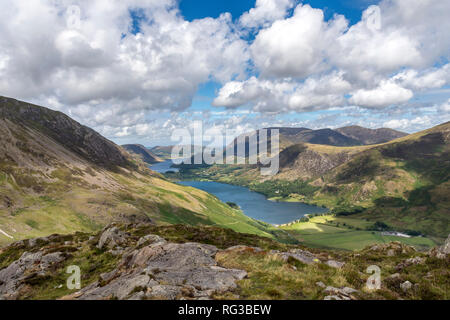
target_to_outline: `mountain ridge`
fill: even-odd
[[[334,130],[344,135],[357,140],[361,142],[365,145],[379,144],[391,141],[395,139],[403,137],[408,135],[407,133],[401,132],[393,129],[387,128],[370,129],[359,126],[354,125],[336,129]]]
[[[101,136],[99,133],[83,125],[72,119],[63,113],[13,99],[4,97],[0,97],[0,118],[9,120],[16,124],[30,127],[48,136],[80,157],[98,166],[108,167],[110,169],[118,166],[130,168],[134,166],[127,157],[126,153],[121,150],[117,145]]]
[[[144,146],[140,144],[125,144],[127,145],[122,145],[123,148],[129,152],[129,153],[134,154],[141,158],[144,162],[151,165],[160,162],[162,162],[162,159],[161,159]]]
[[[153,222],[159,224],[217,225],[273,238],[283,239],[287,237],[269,225],[254,220],[245,216],[241,211],[233,209],[216,198],[202,191],[172,183],[159,174],[150,170],[142,160],[131,155],[122,148],[98,134],[93,130],[83,126],[62,113],[9,98],[0,98],[0,244],[7,243],[24,238],[47,236],[52,233],[93,232],[114,221],[125,223]]]
[[[180,175],[185,175],[191,179],[198,178],[246,186],[271,198],[279,200],[298,201],[326,207],[332,210],[333,214],[346,214],[366,220],[382,222],[397,230],[410,230],[436,237],[439,242],[450,233],[450,200],[448,196],[450,188],[450,121],[432,128],[376,145],[339,147],[306,143],[292,144],[279,152],[280,166],[279,173],[272,177],[264,177],[260,175],[259,166],[237,165],[231,171],[228,167],[214,166],[200,170],[193,168],[180,171]]]

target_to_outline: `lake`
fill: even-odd
[[[214,195],[224,202],[232,202],[238,204],[246,216],[275,225],[285,224],[300,219],[306,214],[321,213],[327,213],[327,209],[301,203],[287,202],[279,202],[269,201],[264,195],[249,190],[248,188],[215,182],[197,181],[181,181],[180,184],[193,187],[205,191]]]
[[[151,165],[150,168],[150,169],[159,173],[166,173],[170,171],[174,172],[178,172],[180,170],[177,168],[171,168],[171,167],[173,164],[172,160],[165,160],[165,161]]]

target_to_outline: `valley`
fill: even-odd
[[[0,245],[26,238],[44,236],[54,233],[71,233],[76,231],[91,232],[99,230],[105,225],[113,221],[132,222],[151,222],[165,224],[213,225],[228,227],[237,231],[252,233],[283,240],[287,236],[267,224],[261,223],[245,216],[238,210],[232,208],[207,193],[172,183],[159,174],[148,169],[146,164],[137,157],[132,157],[120,147],[102,137],[94,131],[83,126],[61,113],[8,98],[0,98],[1,133],[0,138],[0,218]]]
[[[373,237],[374,230],[366,230],[378,222],[387,230],[395,230],[409,233],[414,236],[421,235],[426,236],[428,240],[418,239],[421,245],[429,246],[443,241],[450,231],[449,223],[450,201],[449,197],[450,151],[449,143],[450,131],[450,123],[446,123],[434,128],[410,135],[404,135],[391,141],[373,145],[340,147],[305,143],[284,146],[280,151],[280,172],[275,176],[270,178],[259,176],[259,165],[243,165],[181,166],[179,172],[167,174],[173,179],[214,181],[248,187],[249,189],[263,194],[273,201],[296,201],[329,208],[334,216],[343,217],[350,217],[355,221],[363,222],[365,226],[359,230],[344,230],[350,233],[340,234],[343,230],[333,229],[340,236],[351,239],[353,233],[358,232],[357,237],[348,243],[355,243],[354,247],[348,245],[343,247],[355,249],[360,247],[358,239],[365,238],[369,242],[389,242],[389,238]],[[322,245],[326,242],[335,243],[331,237],[328,241],[323,233],[324,239]],[[320,239],[322,232],[317,235]]]
[[[448,228],[448,191],[448,124],[380,145],[340,147],[310,144],[285,144],[280,154],[281,170],[277,176],[270,178],[259,176],[258,165],[171,166],[169,162],[141,145],[127,145],[128,151],[61,113],[9,98],[0,98],[0,149],[0,297],[7,299],[258,299],[448,299],[447,268],[449,238],[441,247]],[[382,291],[370,291],[364,286],[369,275],[363,273],[375,260],[386,275]],[[74,291],[61,284],[67,276],[66,268],[75,263],[83,274],[82,290]],[[402,286],[414,282],[414,289],[405,292]],[[403,231],[410,235],[396,236],[387,231]],[[427,220],[419,221],[420,213],[428,215]],[[151,166],[160,166],[157,173]]]

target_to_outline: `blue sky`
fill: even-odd
[[[255,6],[255,0],[237,0],[219,1],[197,0],[181,0],[179,6],[181,13],[185,19],[189,21],[211,17],[216,18],[225,12],[231,13],[233,20],[237,19],[243,14]],[[375,5],[379,4],[380,0],[336,0],[332,1],[322,0],[306,0],[304,1],[296,1],[299,3],[308,4],[312,7],[322,9],[326,21],[331,20],[335,14],[344,15],[349,22],[349,27],[360,21],[363,13],[370,5]],[[307,126],[306,122],[312,122],[314,128],[321,123],[325,123],[321,126],[330,126],[334,125],[333,120],[338,118],[347,124],[353,124],[356,118],[342,114],[342,110],[337,109],[335,110],[325,110],[302,113],[291,112],[286,114],[278,114],[266,117],[265,121],[282,124],[283,123],[298,123],[298,126],[304,125]],[[222,112],[226,112],[226,108],[220,107],[211,107],[212,102],[217,95],[217,91],[221,88],[221,84],[211,81],[201,85],[188,112],[193,111],[206,111],[210,110]],[[449,94],[448,86],[440,90],[424,93],[417,94],[412,100],[415,106],[430,106],[448,98]],[[371,127],[377,127],[381,125],[386,118],[386,112],[372,112],[362,109],[355,109],[358,117],[367,119],[366,126]],[[402,114],[407,118],[413,119],[415,114],[408,112]],[[404,131],[414,132],[416,128],[403,128]],[[316,120],[328,119],[328,123]]]
[[[230,12],[234,20],[239,18],[242,14],[252,9],[255,5],[255,0],[180,0],[179,8],[184,18],[189,21],[210,17],[215,18],[219,17],[223,12]],[[361,18],[362,12],[370,5],[379,3],[379,0],[335,0],[331,1],[323,0],[306,0],[304,1],[296,1],[299,3],[309,4],[314,8],[318,8],[322,9],[326,20],[330,19],[336,14],[342,14],[353,24],[357,23]],[[211,104],[215,96],[221,85],[215,82],[209,82],[201,85],[193,101],[192,110],[203,110],[211,109]],[[307,114],[308,118],[314,117]],[[224,110],[224,107],[219,110]]]
[[[358,125],[372,128],[387,127],[408,132],[419,131],[450,120],[450,36],[449,1],[436,1],[432,4],[418,0],[302,0],[128,0],[105,2],[70,0],[70,7],[64,8],[66,2],[37,0],[30,6],[26,0],[5,2],[0,14],[7,23],[0,23],[0,94],[31,102],[64,112],[118,143],[141,143],[145,145],[170,144],[171,133],[178,128],[189,128],[195,120],[202,120],[205,128],[214,131],[232,130],[237,134],[263,127],[280,126],[319,128]]]
[[[180,0],[180,5],[179,5],[181,12],[186,19],[190,21],[207,17],[211,17],[216,18],[225,11],[231,13],[234,19],[240,17],[243,13],[248,11],[255,6],[255,0]],[[352,24],[357,22],[360,20],[362,12],[370,5],[379,3],[379,0],[307,0],[302,2],[309,4],[314,8],[319,8],[323,10],[327,20],[335,14],[343,14],[350,20]]]

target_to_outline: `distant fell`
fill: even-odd
[[[150,164],[154,164],[162,161],[159,157],[154,154],[148,149],[142,145],[138,144],[129,144],[125,145],[121,146],[130,153],[139,156],[145,163]]]
[[[356,140],[365,145],[378,144],[387,142],[409,135],[406,133],[387,128],[370,129],[359,126],[349,126],[341,128],[335,130],[343,135]]]

